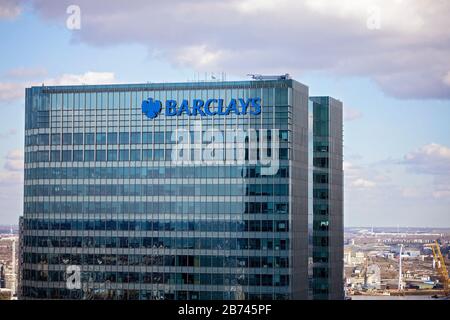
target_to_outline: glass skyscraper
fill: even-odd
[[[314,146],[325,138],[334,149],[324,155],[333,166],[327,172],[328,180],[322,180],[314,169],[314,211],[308,205],[313,182],[308,178],[309,162],[308,88],[295,80],[278,80],[79,86],[47,86],[26,88],[24,215],[21,223],[20,299],[282,299],[341,298],[343,266],[337,261],[342,258],[342,202],[342,118],[342,105],[337,104],[335,113],[324,121],[331,124],[323,136],[314,131]],[[186,129],[190,148],[178,150],[179,133]],[[324,212],[319,186],[340,199],[328,198],[329,204]],[[236,139],[236,133],[251,132],[241,142],[229,147]],[[243,161],[229,161],[230,155],[243,155]],[[180,162],[175,156],[180,154],[194,161]],[[225,148],[207,149],[213,142]],[[266,157],[278,158],[276,162],[263,162]],[[224,141],[216,141],[218,131]],[[319,161],[314,149],[314,165]],[[322,124],[314,122],[314,129]]]
[[[343,284],[343,167],[343,121],[343,108],[341,102],[330,97],[310,97],[310,112],[312,116],[312,125],[310,129],[312,133],[312,181],[312,209],[313,269],[312,294],[314,299],[344,299]]]

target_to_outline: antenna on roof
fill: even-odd
[[[247,74],[247,76],[249,76],[254,80],[287,80],[291,79],[290,75],[287,73],[283,75],[270,75],[252,74]]]

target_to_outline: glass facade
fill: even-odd
[[[312,253],[313,271],[311,292],[314,299],[343,299],[343,215],[343,129],[343,108],[341,102],[330,97],[310,97],[310,109],[312,116],[311,138],[312,164],[312,208],[312,236],[313,248]]]
[[[308,299],[311,274],[307,269],[312,250],[308,227],[308,88],[293,80],[272,81],[255,81],[79,86],[33,87],[26,90],[24,214],[21,224],[21,298],[29,299]],[[232,131],[254,129],[259,140],[263,129],[278,136],[279,168],[271,175],[264,174],[264,165],[259,163],[179,164],[173,158],[175,144],[172,133],[181,128],[194,132],[210,130]],[[182,115],[171,117],[162,113],[150,120],[141,110],[142,101],[150,98],[160,100],[229,99],[245,99],[260,96],[262,113],[255,115],[250,113],[208,117]],[[80,287],[67,285],[74,265],[80,272]],[[245,144],[241,150],[247,157],[249,145]],[[258,160],[264,150],[258,146]]]

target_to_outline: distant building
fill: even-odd
[[[15,296],[17,285],[17,257],[18,237],[9,235],[0,239],[0,288],[8,289],[11,290],[11,294]]]
[[[313,159],[313,204],[312,208],[313,226],[313,259],[314,263],[313,270],[313,299],[344,299],[344,293],[342,284],[343,272],[343,175],[343,129],[342,119],[343,103],[330,97],[311,97],[309,106],[313,115],[312,128],[313,149],[310,155]]]
[[[350,266],[352,263],[352,252],[349,250],[345,250],[344,253],[344,265]]]
[[[415,249],[408,249],[404,251],[405,256],[411,257],[411,258],[415,257],[413,258],[419,257],[421,252],[419,251],[421,250]]]
[[[363,288],[364,284],[364,278],[362,277],[355,277],[347,279],[347,286],[348,286],[352,289],[360,290]]]
[[[356,251],[355,256],[353,260],[354,264],[360,264],[364,263],[365,259],[365,257],[364,252],[357,252]]]
[[[381,279],[381,275],[380,268],[377,264],[373,264],[368,266],[366,273],[365,287],[369,289],[380,289]]]
[[[5,280],[4,265],[2,264],[0,264],[0,288],[5,288]]]
[[[11,300],[12,296],[11,290],[9,289],[4,288],[0,288],[0,300]]]
[[[365,261],[365,256],[364,252],[355,252],[350,249],[346,249],[344,252],[344,257],[343,255],[344,263],[347,266],[357,266],[363,264]]]

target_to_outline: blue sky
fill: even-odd
[[[330,95],[344,102],[345,110],[344,136],[345,198],[345,225],[350,226],[450,226],[450,72],[449,25],[445,17],[450,7],[440,0],[435,3],[438,14],[431,17],[424,14],[419,1],[410,1],[407,7],[388,6],[386,1],[361,0],[351,7],[352,1],[280,1],[276,7],[272,1],[199,1],[194,3],[173,1],[168,5],[137,1],[127,6],[125,2],[99,2],[79,1],[81,12],[81,30],[69,30],[66,26],[66,9],[70,2],[34,1],[4,0],[0,5],[1,58],[0,63],[0,107],[3,115],[0,120],[0,224],[15,224],[22,210],[24,88],[31,85],[80,83],[185,81],[205,72],[227,72],[227,79],[247,79],[246,73],[289,73],[297,80],[309,86],[311,95]],[[378,5],[383,23],[378,30],[367,30],[367,6]],[[146,12],[154,12],[154,26],[142,26],[142,18]],[[207,18],[196,24],[189,20],[194,13]],[[272,14],[273,25],[260,24],[268,13]],[[402,12],[410,12],[409,21],[398,16]],[[294,19],[295,10],[300,10],[304,19]],[[170,15],[165,22],[157,19],[164,14]],[[280,18],[288,28],[277,26]],[[397,6],[404,5],[402,1],[395,1]],[[269,39],[264,43],[264,31]]]

